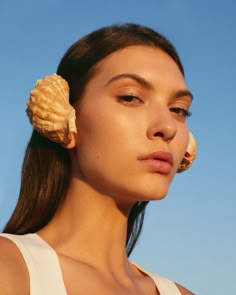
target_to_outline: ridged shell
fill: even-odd
[[[34,89],[30,93],[30,97],[27,101],[28,108],[26,110],[28,116],[30,121],[33,126],[40,134],[49,139],[55,142],[62,143],[66,144],[70,142],[70,132],[76,132],[75,115],[75,110],[69,102],[69,87],[67,81],[57,74],[50,75],[52,76],[47,76],[42,80],[38,80],[36,84]]]
[[[196,157],[197,151],[197,144],[195,139],[191,133],[190,131],[189,133],[189,144],[188,144],[186,152],[183,159],[180,164],[177,172],[182,172],[190,168],[192,164]]]

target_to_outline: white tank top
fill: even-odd
[[[50,295],[54,294],[59,295],[67,295],[57,254],[53,248],[42,239],[39,235],[35,234],[17,235],[7,234],[3,233],[5,234],[0,234],[0,236],[10,239],[17,246],[21,253],[25,261],[26,265],[28,269],[30,281],[30,295]],[[159,291],[160,295],[181,295],[181,294],[175,283],[166,278],[149,272],[134,264],[138,269],[149,276],[155,282],[156,286]]]

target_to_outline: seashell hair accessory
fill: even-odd
[[[197,144],[195,139],[191,132],[189,132],[189,141],[186,152],[185,153],[184,157],[181,162],[178,168],[177,172],[179,173],[185,171],[190,168],[193,163],[194,159],[195,160],[197,153]]]
[[[55,142],[62,144],[68,144],[71,140],[70,133],[73,132],[77,133],[75,121],[76,117],[75,114],[75,110],[69,102],[69,86],[66,80],[57,74],[53,74],[52,76],[47,76],[42,80],[37,81],[34,89],[30,93],[30,97],[27,101],[27,107],[26,112],[33,127],[43,136]]]

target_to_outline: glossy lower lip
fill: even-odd
[[[157,173],[164,174],[168,174],[170,173],[172,169],[172,165],[167,161],[165,161],[160,159],[148,158],[150,159],[146,159],[140,160],[141,162],[151,168],[152,171]]]

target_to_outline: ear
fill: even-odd
[[[69,137],[70,141],[69,142],[65,144],[66,143],[61,143],[61,146],[67,149],[73,149],[76,145],[76,134],[74,132],[70,132]]]

